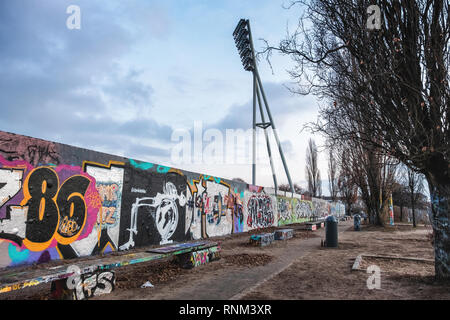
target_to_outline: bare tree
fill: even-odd
[[[415,210],[417,206],[418,201],[419,201],[424,188],[424,179],[422,174],[417,173],[410,169],[407,169],[407,185],[409,189],[410,197],[410,201],[412,212],[413,223],[413,227],[416,227],[416,219]]]
[[[402,208],[405,207],[411,208],[412,214],[413,226],[416,227],[416,217],[415,210],[420,208],[421,209],[425,209],[427,205],[427,197],[423,194],[424,188],[424,184],[425,180],[422,174],[415,172],[409,168],[403,165],[399,171],[398,180],[394,189],[393,195],[394,203],[401,207],[401,216],[402,214]]]
[[[337,145],[341,149],[339,161],[342,174],[339,178],[342,180],[340,188],[343,188],[350,200],[354,187],[358,190],[365,205],[370,223],[380,225],[384,225],[383,214],[387,211],[388,201],[392,192],[395,181],[396,161],[391,158],[384,155],[372,147],[361,143],[357,140],[342,140]]]
[[[450,145],[450,94],[449,85],[450,25],[449,2],[445,0],[378,0],[377,4],[381,11],[380,30],[368,30],[366,26],[368,19],[367,10],[372,1],[360,0],[299,0],[291,3],[304,5],[305,11],[298,28],[276,47],[268,46],[264,52],[268,58],[273,50],[291,56],[298,66],[289,73],[298,84],[296,93],[315,93],[330,102],[320,111],[321,119],[310,127],[314,130],[325,133],[332,139],[355,139],[376,151],[397,159],[412,169],[423,174],[427,180],[432,202],[432,219],[434,234],[435,258],[435,271],[437,279],[450,279],[450,273]]]
[[[338,169],[333,147],[330,146],[328,149],[329,151],[328,156],[328,174],[329,190],[332,201],[336,201],[338,193]]]
[[[309,139],[308,145],[306,153],[306,174],[308,185],[308,190],[312,197],[319,197],[322,195],[321,182],[320,171],[318,167],[318,150],[316,145],[313,139]]]
[[[293,186],[296,194],[303,194],[305,191],[301,186],[296,183],[295,182]],[[281,184],[278,188],[280,191],[291,192],[291,189],[289,185],[287,184]]]
[[[408,187],[403,184],[401,179],[394,184],[393,192],[392,194],[394,205],[400,206],[400,221],[403,221],[403,208],[407,207],[410,203],[410,195],[408,189]]]
[[[340,168],[339,172],[338,183],[337,184],[339,193],[345,204],[346,208],[346,216],[351,214],[352,205],[356,202],[358,193],[358,188],[354,181],[353,174],[352,166],[348,155],[345,150],[343,150],[339,159],[339,164]]]

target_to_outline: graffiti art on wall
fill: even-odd
[[[0,184],[0,207],[3,208],[2,215],[3,217],[5,209],[3,205],[10,200],[20,192],[22,188],[23,183],[24,169],[10,169],[0,168],[0,181],[2,181]]]
[[[338,216],[346,211],[343,205],[314,198],[310,201],[274,195],[270,189],[146,162],[139,161],[0,131],[0,267],[46,262],[50,260],[74,258],[145,246],[213,237],[251,230],[305,221],[313,216],[322,217],[331,214]]]
[[[183,207],[186,203],[186,199],[183,193],[179,194],[175,186],[172,182],[167,182],[163,188],[163,193],[157,193],[155,197],[136,198],[135,204],[133,203],[131,211],[131,224],[129,229],[128,229],[130,236],[128,241],[119,248],[122,250],[127,250],[135,246],[134,235],[138,235],[137,222],[137,218],[138,212],[141,207],[146,207],[156,209],[152,211],[152,216],[157,229],[161,237],[160,245],[170,243],[173,241],[169,240],[174,233],[178,225],[179,215],[177,201],[179,205]]]
[[[279,196],[277,197],[278,203],[278,210],[279,218],[278,225],[280,226],[295,223],[299,223],[303,222],[308,221],[314,216],[314,209],[312,201],[303,200],[296,198],[288,198]]]
[[[120,162],[110,161],[107,165],[91,162],[83,162],[84,171],[96,179],[95,187],[98,193],[98,201],[96,205],[99,209],[96,221],[93,229],[88,237],[71,245],[75,255],[80,256],[93,255],[117,250],[120,229],[121,201],[123,186],[124,163]]]
[[[190,199],[192,200],[191,205],[187,212],[190,216],[190,230],[191,234],[194,239],[207,238],[213,236],[230,234],[234,231],[233,219],[233,215],[231,211],[228,207],[228,197],[231,197],[230,186],[220,179],[210,176],[202,176],[197,180],[193,180],[189,183]],[[235,211],[234,214],[239,214],[239,211]]]
[[[231,187],[228,194],[229,195],[225,196],[225,201],[227,208],[230,213],[232,217],[233,223],[233,232],[235,233],[244,232],[244,208],[243,204],[244,200],[244,191],[239,191],[237,186],[232,191]]]
[[[249,197],[247,204],[247,224],[250,229],[259,228],[263,228],[268,227],[273,225],[275,221],[274,209],[272,203],[272,198],[265,193],[254,193]]]
[[[326,201],[321,199],[313,198],[312,199],[312,200],[314,208],[314,213],[315,217],[319,218],[323,218],[329,215],[330,213],[330,206],[329,202]]]
[[[287,224],[285,223],[292,218],[292,206],[291,199],[289,198],[278,196],[277,198],[277,202],[279,221],[279,225]]]
[[[295,214],[297,219],[299,220],[304,219],[308,219],[313,216],[313,205],[311,201],[301,200],[297,199],[295,207]]]
[[[0,154],[3,155],[4,159],[10,161],[22,160],[27,162],[34,167],[44,164],[50,164],[57,165],[61,163],[61,158],[58,151],[57,144],[52,142],[46,141],[39,139],[31,138],[0,131]]]
[[[124,189],[131,191],[123,203],[121,217],[121,221],[120,250],[127,250],[137,246],[156,244],[163,244],[170,243],[174,241],[186,240],[184,219],[187,201],[186,194],[186,178],[171,168],[129,161],[131,165],[125,173],[126,180]]]
[[[0,155],[1,201],[1,228],[0,237],[5,240],[9,240],[9,243],[1,243],[2,248],[7,246],[9,260],[2,256],[4,265],[36,262],[42,260],[50,260],[52,256],[60,254],[59,249],[89,235],[95,222],[99,208],[95,206],[95,201],[99,194],[95,188],[95,179],[87,174],[79,167],[65,165],[53,166],[43,166],[35,168],[27,162],[22,160],[8,161]]]

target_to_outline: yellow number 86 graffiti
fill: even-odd
[[[83,229],[86,219],[86,204],[83,196],[89,187],[90,181],[87,177],[80,175],[75,175],[65,180],[63,184],[59,187],[59,179],[57,174],[52,168],[46,167],[40,167],[31,171],[25,180],[23,189],[24,198],[20,206],[28,206],[28,210],[24,243],[25,246],[32,251],[41,251],[47,248],[55,238],[58,243],[65,245],[72,243],[79,235]]]

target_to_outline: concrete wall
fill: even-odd
[[[304,200],[297,194],[294,198],[275,196],[273,189],[249,185],[229,180],[93,151],[0,131],[0,267],[46,262],[53,259],[67,259],[156,244],[164,245],[169,243],[231,234],[261,228],[305,221],[312,215],[325,216],[329,214],[344,215],[340,204],[332,204],[320,199]]]

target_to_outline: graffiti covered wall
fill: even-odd
[[[309,200],[303,200],[300,195],[294,195],[294,197],[278,196],[277,197],[278,213],[279,217],[278,222],[278,226],[296,223],[300,223],[304,222],[311,221],[316,215],[315,207],[313,202]]]
[[[248,185],[248,187],[244,194],[245,207],[244,214],[245,225],[244,226],[244,231],[247,231],[259,228],[264,228],[276,225],[278,221],[276,199],[273,195],[273,190],[266,188],[256,186]]]
[[[0,131],[0,267],[46,262],[55,259],[66,259],[99,254],[149,245],[159,245],[225,235],[262,228],[306,221],[315,215],[322,216],[344,212],[339,204],[330,204],[323,200],[306,201],[296,194],[294,198],[275,196],[273,189],[253,186],[238,182],[149,163]]]

